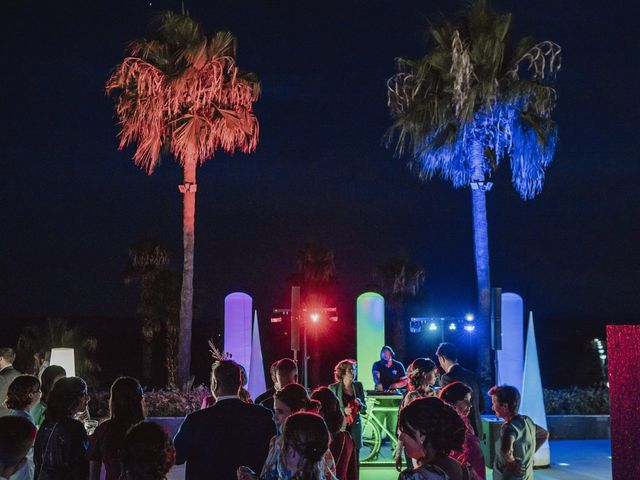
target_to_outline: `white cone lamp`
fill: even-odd
[[[60,366],[64,368],[68,377],[75,376],[75,368],[74,349],[70,348],[54,348],[51,350],[50,365],[56,365]]]
[[[248,383],[248,389],[253,399],[266,390],[266,384],[263,360],[258,323],[257,311],[255,311],[254,316],[252,338],[251,358],[250,365]]]
[[[528,416],[537,424],[545,429],[548,429],[547,425],[542,386],[532,312],[530,312],[526,344],[522,393],[522,398],[520,408],[520,413]],[[534,457],[534,466],[541,467],[546,467],[550,465],[550,451],[549,442],[545,441],[543,445],[536,453]]]

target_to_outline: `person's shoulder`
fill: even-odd
[[[101,421],[95,429],[93,434],[91,435],[96,437],[104,435],[104,433],[108,431],[113,423],[111,419],[106,419],[102,421]]]
[[[253,415],[258,418],[262,417],[272,422],[272,414],[270,410],[266,407],[260,404],[257,404],[241,402],[243,405],[237,406],[240,411],[245,412]]]
[[[260,404],[262,403],[269,398],[272,397],[275,392],[275,388],[270,388],[258,396],[254,401],[255,404]]]
[[[447,475],[443,470],[436,466],[427,464],[422,466],[418,468],[407,469],[401,472],[399,476],[399,480],[448,480],[449,477]]]

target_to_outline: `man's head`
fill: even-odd
[[[448,372],[450,366],[456,363],[458,359],[456,346],[453,344],[444,342],[439,345],[436,351],[436,355],[440,364],[445,371]]]
[[[385,362],[389,362],[395,355],[395,353],[391,347],[386,345],[381,348],[380,356],[381,360]]]
[[[297,383],[297,378],[298,372],[296,363],[292,359],[288,358],[284,358],[276,362],[276,381],[277,389],[281,389],[288,385],[293,383]]]
[[[28,419],[17,416],[6,416],[0,418],[0,476],[4,478],[9,478],[14,473],[22,467],[26,460],[26,456],[29,450],[33,445],[36,433],[35,426]]]
[[[240,366],[235,361],[229,360],[223,360],[215,363],[212,370],[211,383],[211,391],[215,398],[232,395],[237,395],[242,385],[242,371]]]
[[[503,385],[501,386],[495,386],[490,389],[489,393],[492,398],[492,409],[499,418],[509,418],[518,414],[521,396],[517,388],[509,385]]]
[[[0,369],[4,368],[12,364],[15,359],[15,352],[12,348],[8,347],[0,347]]]

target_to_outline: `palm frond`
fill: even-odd
[[[188,16],[168,12],[158,17],[154,38],[134,41],[129,44],[130,56],[114,69],[106,84],[106,93],[116,95],[116,112],[120,129],[120,149],[132,143],[138,143],[133,161],[150,174],[157,165],[162,149],[167,147],[181,165],[190,162],[202,163],[215,154],[219,148],[233,154],[237,149],[248,154],[257,147],[259,131],[258,121],[253,112],[253,106],[260,94],[260,85],[255,75],[248,72],[241,72],[236,65],[236,40],[230,32],[221,31],[209,38],[204,35],[199,25]]]
[[[434,43],[431,50],[421,58],[396,60],[397,72],[387,83],[388,105],[394,122],[386,134],[387,147],[395,144],[395,153],[399,156],[409,154],[409,167],[425,180],[437,175],[460,187],[468,185],[471,180],[470,146],[479,143],[485,153],[482,169],[487,177],[506,158],[510,159],[514,186],[523,198],[530,198],[540,192],[546,168],[553,157],[557,140],[557,129],[549,117],[555,106],[556,92],[549,84],[560,65],[560,48],[552,42],[535,43],[529,36],[510,47],[511,15],[493,13],[485,0],[475,0],[456,25],[447,23],[429,28]],[[530,76],[522,79],[519,70],[522,65],[529,67]]]

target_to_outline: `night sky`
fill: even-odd
[[[295,252],[311,238],[335,251],[342,303],[348,306],[371,280],[376,266],[403,250],[427,270],[425,314],[460,314],[474,307],[476,297],[470,194],[441,180],[421,183],[381,140],[391,121],[386,105],[386,79],[394,73],[394,56],[418,56],[426,52],[425,28],[429,19],[435,21],[458,9],[463,2],[390,1],[288,2],[187,0],[188,12],[210,32],[227,28],[238,37],[238,64],[258,75],[264,91],[256,107],[261,129],[258,150],[251,155],[220,153],[199,170],[196,221],[195,286],[205,291],[199,325],[217,325],[221,318],[224,295],[240,289],[252,294],[263,318],[284,298],[284,279],[295,267]],[[0,31],[2,128],[0,321],[12,326],[40,317],[134,318],[138,290],[124,285],[121,275],[131,243],[149,235],[170,246],[177,269],[182,264],[181,169],[168,157],[151,177],[132,165],[132,149],[118,152],[112,99],[104,95],[104,84],[111,69],[123,58],[126,41],[146,35],[150,18],[163,9],[180,10],[180,1],[36,2],[25,0],[3,4],[5,23]],[[543,343],[575,334],[603,335],[605,323],[636,323],[640,316],[640,190],[638,73],[637,19],[621,1],[496,1],[496,8],[513,12],[516,38],[527,34],[562,45],[564,62],[557,86],[559,95],[555,118],[560,128],[560,144],[540,197],[522,202],[511,185],[508,164],[501,165],[487,199],[492,284],[521,294],[536,317]],[[354,314],[347,308],[340,317],[348,321]]]

